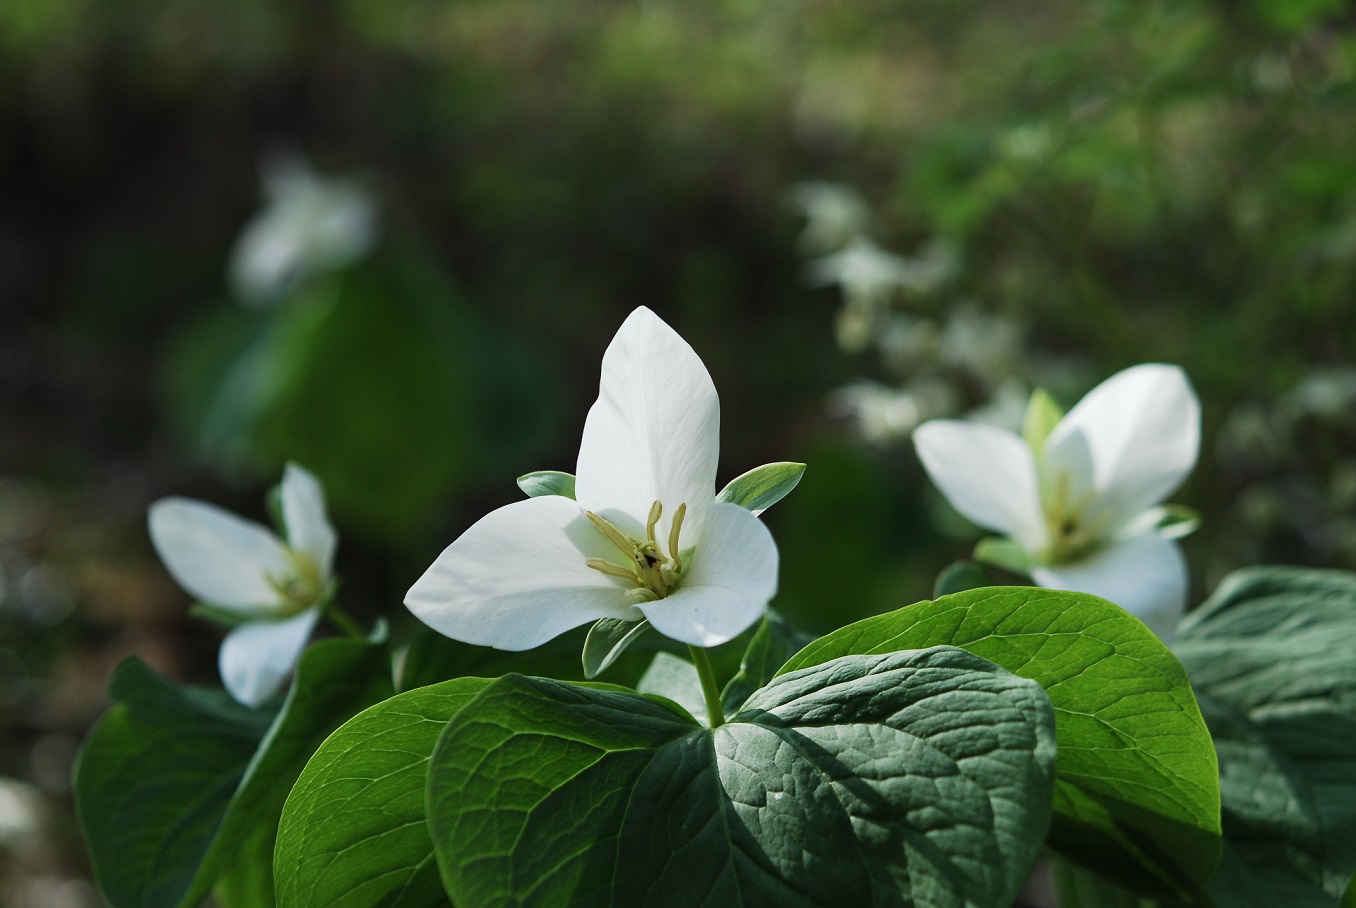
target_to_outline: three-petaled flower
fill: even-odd
[[[165,566],[181,586],[204,603],[238,622],[225,638],[218,656],[223,685],[237,701],[256,707],[275,692],[295,666],[332,591],[331,571],[338,538],[327,518],[322,486],[310,472],[290,462],[285,469],[279,495],[286,542],[266,527],[204,502],[178,497],[161,499],[150,506],[148,520],[151,540]]]
[[[645,618],[665,636],[702,648],[726,642],[759,620],[777,587],[778,553],[769,531],[754,514],[740,506],[715,500],[720,404],[709,374],[693,349],[652,311],[640,307],[627,318],[604,354],[599,396],[587,415],[577,465],[574,497],[545,495],[509,504],[486,515],[454,541],[411,588],[404,602],[419,619],[442,634],[466,642],[509,650],[531,649],[573,627],[604,617],[633,622]]]
[[[1181,485],[1197,460],[1200,435],[1200,404],[1183,371],[1173,365],[1147,364],[1125,369],[1096,387],[1062,419],[1048,410],[1043,428],[1029,419],[1025,438],[999,427],[951,420],[929,421],[915,430],[914,441],[921,461],[934,482],[962,515],[979,525],[1010,537],[1025,551],[1025,568],[1036,583],[1049,588],[1092,593],[1116,603],[1139,617],[1162,638],[1169,641],[1185,607],[1187,578],[1185,560],[1172,537],[1182,527],[1165,524],[1166,511],[1156,506]]]

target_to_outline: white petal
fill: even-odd
[[[682,533],[686,539],[697,538],[706,504],[714,500],[719,438],[719,400],[711,379],[699,356],[677,333],[644,306],[635,310],[625,321],[603,356],[600,394],[586,419],[576,473],[576,498],[583,507],[608,517],[632,537],[643,538],[645,520],[653,501],[661,501],[665,510],[658,531],[658,539],[666,542],[671,518],[680,503],[689,506]]]
[[[1046,472],[1067,463],[1081,486],[1081,475],[1090,471],[1091,487],[1098,497],[1085,514],[1086,520],[1098,522],[1108,534],[1144,510],[1162,501],[1182,483],[1197,461],[1200,438],[1200,404],[1183,371],[1174,365],[1146,364],[1127,369],[1104,381],[1075,406],[1052,432],[1042,453]]]
[[[915,448],[930,477],[958,512],[979,526],[1012,536],[1030,551],[1039,551],[1045,544],[1045,526],[1038,493],[1035,462],[1029,446],[1013,432],[989,425],[952,420],[932,420],[918,427],[913,434]]]
[[[239,702],[252,707],[257,706],[277,691],[286,677],[294,668],[319,618],[319,609],[312,608],[284,621],[246,623],[232,630],[223,641],[219,656],[219,669],[226,689]]]
[[[309,554],[321,569],[323,577],[331,574],[338,537],[327,519],[323,487],[312,473],[290,461],[286,466],[281,485],[282,510],[289,544],[293,550]]]
[[[1077,562],[1033,568],[1032,575],[1037,584],[1049,588],[1089,593],[1114,602],[1141,619],[1165,642],[1171,643],[1177,624],[1185,610],[1187,586],[1187,568],[1184,557],[1176,543],[1150,533],[1118,541]]]
[[[735,504],[713,503],[707,513],[706,522],[680,586],[666,598],[640,605],[640,609],[661,634],[692,645],[706,647],[725,643],[758,621],[777,590],[778,552],[770,532],[758,518]]]
[[[282,603],[281,595],[267,582],[267,576],[286,577],[292,569],[280,539],[264,527],[206,503],[194,500],[173,497],[154,502],[148,512],[149,531],[153,544],[166,567],[179,584],[202,602],[227,608],[254,609],[274,607]]]
[[[618,563],[622,555],[589,523],[579,505],[563,496],[544,496],[515,502],[491,512],[464,532],[434,562],[409,591],[404,602],[413,614],[437,632],[464,642],[516,651],[535,647],[573,627],[603,617],[637,621],[641,616],[626,596],[624,583],[585,566],[585,558],[599,557]]]

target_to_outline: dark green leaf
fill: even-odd
[[[384,643],[337,638],[314,644],[301,658],[292,687],[277,715],[235,705],[224,692],[177,687],[134,660],[119,668],[110,687],[115,706],[92,733],[77,765],[75,783],[77,805],[101,890],[113,906],[196,906],[220,876],[230,870],[257,829],[275,829],[284,801],[306,761],[327,734],[360,709],[391,694],[389,654]]]
[[[1048,822],[1054,754],[1052,711],[1040,688],[968,653],[944,646],[925,651],[840,659],[776,678],[723,727],[708,730],[639,695],[512,675],[493,683],[451,719],[429,767],[429,824],[445,887],[461,908],[529,903],[546,906],[729,905],[803,905],[997,906],[1010,904],[1028,873]]]
[[[992,580],[983,566],[972,561],[957,561],[945,568],[935,579],[933,592],[934,598],[992,585]]]
[[[744,652],[738,673],[731,678],[722,691],[722,703],[727,713],[735,712],[753,692],[769,683],[782,665],[813,638],[796,630],[775,612],[768,611],[755,632]]]
[[[518,476],[517,483],[520,489],[530,497],[550,495],[560,495],[571,499],[575,499],[575,478],[573,474],[554,471],[537,471]]]
[[[109,686],[114,705],[90,733],[75,768],[74,795],[96,878],[103,895],[112,906],[174,906],[185,902],[237,788],[273,717],[271,712],[251,710],[234,702],[224,691],[178,687],[133,658],[117,667]],[[206,885],[195,886],[200,897]]]
[[[797,485],[805,471],[805,463],[779,462],[764,465],[749,471],[731,481],[717,496],[718,501],[740,505],[756,514],[760,514],[779,501]]]
[[[604,618],[598,620],[591,626],[582,649],[582,666],[585,679],[592,679],[611,666],[624,651],[650,628],[650,622],[645,619],[635,622],[623,621],[618,619]]]
[[[429,757],[447,721],[490,681],[474,678],[461,678],[402,693],[357,715],[329,737],[308,763],[287,801],[280,824],[275,863],[279,904],[285,908],[365,908],[430,908],[447,904],[425,824],[426,771]]]
[[[1058,899],[1059,908],[1143,908],[1154,908],[1157,903],[1152,900],[1142,899],[1126,890],[1116,886],[1097,874],[1078,866],[1056,858],[1050,858],[1050,868]]]
[[[1356,864],[1356,574],[1294,568],[1259,568],[1231,574],[1206,604],[1182,623],[1176,648],[1194,684],[1219,752],[1226,856],[1209,890],[1219,905],[1246,907],[1284,906],[1332,908],[1342,896]]]
[[[1086,594],[1021,587],[974,590],[924,602],[850,625],[815,641],[788,662],[783,673],[853,653],[878,653],[946,643],[964,648],[1044,686],[1054,705],[1059,736],[1059,760],[1050,846],[1146,895],[1190,894],[1211,877],[1220,855],[1219,796],[1214,748],[1182,666],[1152,632],[1118,606]]]

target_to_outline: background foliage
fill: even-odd
[[[196,495],[261,519],[263,489],[291,456],[325,480],[341,532],[342,601],[362,617],[391,616],[397,644],[411,631],[397,603],[434,554],[484,510],[520,496],[512,479],[533,469],[570,469],[604,344],[632,306],[648,304],[678,328],[706,360],[725,403],[721,482],[763,461],[798,460],[811,465],[794,496],[767,515],[784,557],[778,607],[799,625],[819,632],[928,596],[936,570],[967,551],[973,535],[926,486],[903,434],[879,431],[838,389],[865,376],[881,383],[891,407],[921,410],[939,385],[953,411],[1001,402],[1006,380],[1046,385],[1067,404],[1118,367],[1153,359],[1183,364],[1202,395],[1206,419],[1202,465],[1176,499],[1202,510],[1204,528],[1186,543],[1198,600],[1231,568],[1265,561],[1356,568],[1356,321],[1349,317],[1356,281],[1356,36],[1349,8],[1336,0],[967,3],[678,2],[317,3],[13,0],[0,8],[0,678],[0,902],[92,905],[69,805],[69,762],[86,728],[105,707],[108,670],[130,652],[179,679],[215,683],[214,630],[185,618],[186,600],[156,563],[144,533],[145,505],[168,492]],[[276,150],[302,150],[323,173],[355,175],[379,201],[382,238],[368,258],[261,311],[233,303],[224,276],[233,240],[260,203],[259,161]],[[835,344],[836,288],[807,288],[790,185],[825,178],[856,187],[874,215],[873,238],[906,257],[942,248],[955,264],[943,281],[896,299],[860,353]]]

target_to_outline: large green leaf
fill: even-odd
[[[1202,608],[1183,621],[1176,649],[1194,684],[1219,752],[1226,856],[1208,890],[1219,905],[1242,908],[1284,906],[1335,908],[1356,866],[1356,574],[1294,568],[1258,568],[1231,574]]]
[[[429,769],[428,820],[444,882],[456,905],[637,906],[650,904],[776,906],[833,905],[1008,906],[1028,873],[1048,823],[1054,757],[1053,716],[1040,687],[953,647],[847,658],[781,676],[750,698],[742,711],[714,731],[643,695],[513,675],[497,680],[454,716],[441,737]]]
[[[100,889],[113,906],[197,906],[218,877],[231,870],[258,829],[275,829],[284,801],[309,756],[326,736],[353,713],[391,694],[389,652],[384,644],[346,638],[315,643],[302,657],[292,686],[277,715],[236,705],[224,692],[176,686],[134,659],[120,666],[110,685],[115,705],[90,735],[75,771],[76,802]]]
[[[278,902],[284,908],[428,908],[447,904],[425,824],[426,767],[439,736],[450,717],[489,683],[481,678],[461,678],[406,692],[363,711],[329,737],[308,763],[286,803],[280,825],[275,860]]]
[[[1046,688],[1057,718],[1059,757],[1050,845],[1061,852],[1147,895],[1189,895],[1210,878],[1220,857],[1219,804],[1215,750],[1182,666],[1153,633],[1118,606],[1085,594],[1021,587],[972,590],[921,603],[849,625],[810,644],[783,667],[785,673],[849,654],[870,654],[942,644],[960,646]]]

